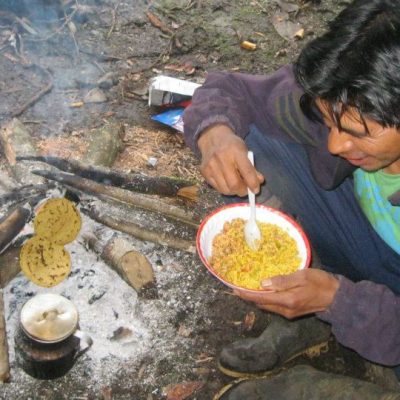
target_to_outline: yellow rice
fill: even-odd
[[[209,261],[215,272],[225,280],[237,286],[250,289],[261,289],[260,284],[261,280],[272,276],[289,274],[297,270],[301,262],[296,241],[283,229],[277,225],[256,221],[261,231],[262,237],[258,250],[254,251],[248,247],[245,241],[244,234],[244,229],[245,219],[237,218],[224,224],[223,231],[215,236],[212,246],[212,255]]]

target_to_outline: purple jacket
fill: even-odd
[[[230,126],[237,135],[243,138],[248,134],[250,124],[256,124],[259,130],[280,140],[299,143],[303,145],[308,155],[313,176],[321,187],[328,190],[333,189],[354,171],[354,167],[345,160],[330,154],[327,149],[328,128],[324,125],[307,119],[300,109],[299,100],[303,92],[294,79],[292,66],[284,66],[271,76],[263,76],[217,72],[209,74],[204,85],[196,90],[190,107],[186,109],[184,116],[184,135],[186,143],[198,154],[197,140],[202,131],[212,125],[221,123]],[[355,283],[339,275],[340,286],[332,304],[327,311],[316,314],[319,318],[331,324],[333,332],[339,342],[353,349],[368,360],[386,365],[400,365],[400,298],[385,286],[366,281]],[[400,205],[400,190],[388,198],[395,205]]]

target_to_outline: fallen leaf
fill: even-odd
[[[281,12],[277,11],[272,18],[272,23],[275,29],[280,36],[285,39],[289,41],[294,40],[295,36],[302,28],[302,27],[299,23],[295,23],[289,20],[289,15],[285,12]]]
[[[203,382],[199,381],[187,381],[189,382],[184,382],[176,384],[169,385],[163,389],[163,393],[166,397],[167,400],[185,400],[197,390],[203,386]]]
[[[172,34],[172,32],[157,16],[149,11],[147,11],[146,14],[151,24],[162,31],[163,32],[168,34]]]

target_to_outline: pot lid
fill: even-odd
[[[24,330],[31,338],[47,342],[55,342],[60,341],[69,336],[75,331],[78,323],[78,313],[74,304],[66,298],[57,294],[39,294],[27,301],[22,308],[20,317],[22,326]]]

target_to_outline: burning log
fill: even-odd
[[[155,199],[148,196],[132,192],[122,189],[103,185],[90,180],[73,175],[65,173],[42,170],[36,170],[31,172],[47,179],[56,181],[62,184],[89,194],[94,195],[98,198],[106,201],[112,199],[138,207],[147,210],[160,213],[171,218],[185,223],[189,225],[197,227],[199,223],[199,218],[193,213],[184,209],[167,203],[159,199]]]
[[[2,253],[11,243],[14,239],[20,232],[31,217],[31,209],[29,204],[22,206],[20,206],[14,209],[7,215],[0,219],[0,253]]]
[[[77,160],[67,160],[62,158],[49,156],[25,156],[21,157],[17,157],[17,160],[39,161],[44,162],[57,168],[63,171],[73,173],[84,178],[90,179],[103,184],[113,186],[132,191],[148,194],[152,194],[164,196],[180,196],[191,200],[195,200],[197,196],[198,187],[191,182],[186,180],[181,180],[177,178],[163,177],[151,177],[138,174],[131,174],[116,172],[104,167],[95,167]]]
[[[102,232],[88,232],[83,234],[83,238],[90,248],[100,255],[106,263],[110,266],[133,288],[134,288],[140,297],[149,298],[158,298],[156,286],[156,281],[153,269],[150,263],[145,256],[135,250],[129,242],[122,238],[118,237],[114,234],[111,238],[104,239]]]
[[[8,349],[7,336],[5,320],[4,309],[3,291],[0,289],[0,382],[7,382],[10,377],[10,373],[8,353]]]
[[[35,165],[35,163],[28,163],[23,165],[20,163],[16,163],[16,156],[28,156],[37,155],[37,152],[29,132],[23,124],[18,119],[14,119],[4,126],[0,131],[0,142],[2,146],[8,162],[17,181],[23,184],[43,184],[43,179],[33,175],[29,172]]]
[[[125,220],[113,218],[105,214],[94,208],[85,211],[89,217],[102,224],[113,229],[126,233],[144,241],[150,241],[157,244],[165,245],[172,248],[192,253],[195,253],[195,245],[194,241],[179,238],[167,235],[165,232],[155,232],[144,228],[138,224]]]

